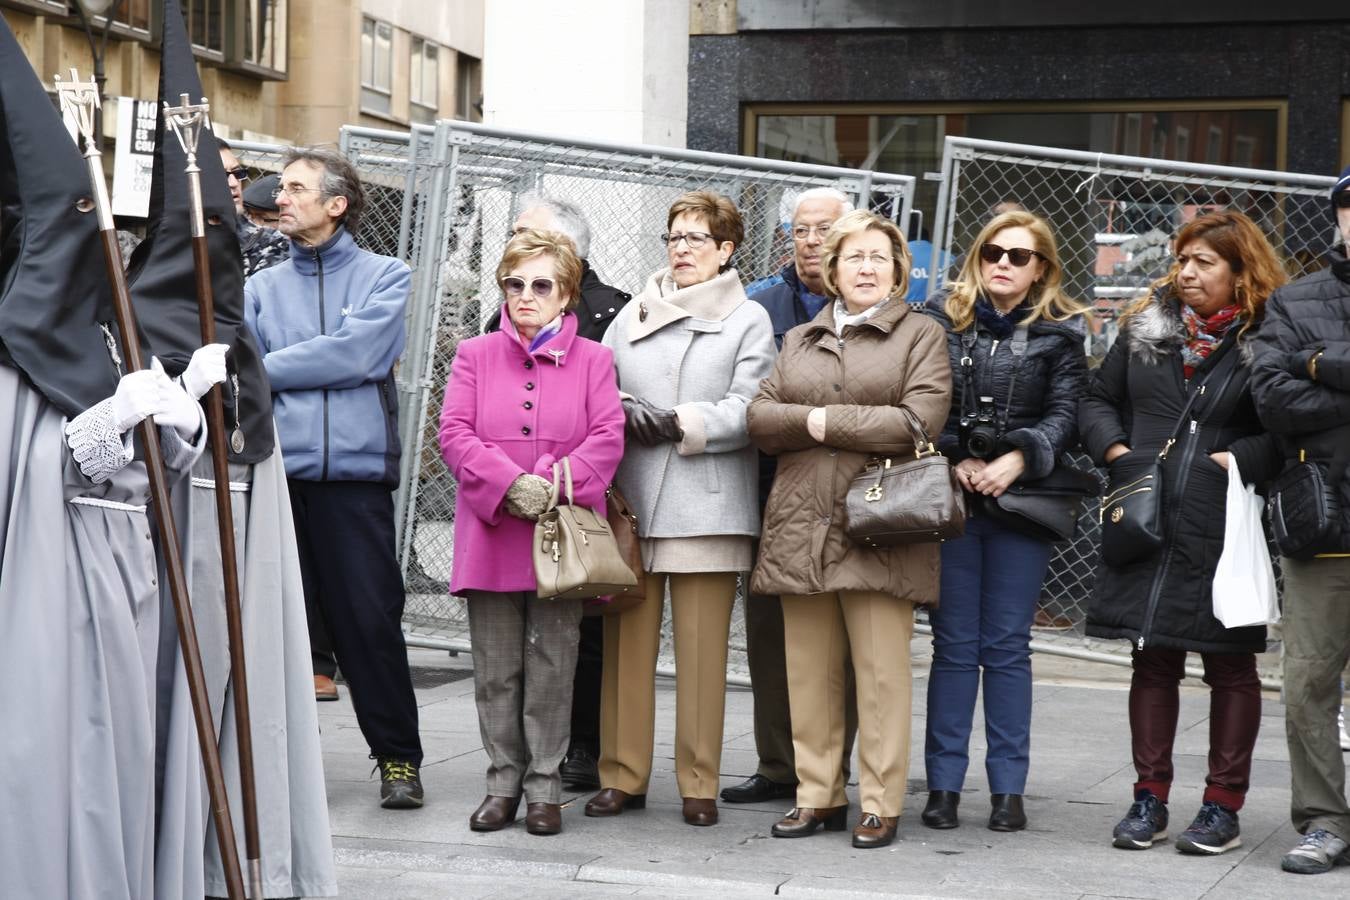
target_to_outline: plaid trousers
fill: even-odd
[[[583,606],[582,600],[540,600],[533,591],[507,593],[466,591],[474,672],[475,697],[483,746],[488,755],[487,794],[512,798],[524,793],[526,802],[560,803],[561,783],[558,769],[568,745],[573,687]]]

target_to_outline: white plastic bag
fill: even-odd
[[[1272,563],[1262,524],[1263,499],[1257,496],[1253,487],[1244,486],[1235,456],[1229,455],[1224,541],[1213,579],[1212,590],[1213,615],[1227,628],[1278,623],[1279,613]]]

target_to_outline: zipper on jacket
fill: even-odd
[[[1164,533],[1164,540],[1167,548],[1161,564],[1155,572],[1151,587],[1144,620],[1136,644],[1137,648],[1142,651],[1150,634],[1162,587],[1175,545],[1173,538],[1179,523],[1185,492],[1196,447],[1196,438],[1199,428],[1199,420],[1193,417],[1190,421],[1188,432],[1186,436],[1177,493],[1177,501],[1169,519],[1169,526]],[[1215,406],[1221,402],[1239,364],[1234,362],[1216,394]],[[1201,398],[1205,395],[1207,383],[1202,383],[1197,389]],[[1166,497],[1165,492],[1160,501]]]
[[[328,389],[324,388],[322,394],[322,416],[323,428],[321,481],[328,481],[329,459],[329,394]],[[321,334],[326,334],[326,320],[324,290],[324,278],[321,254],[316,250],[315,254],[318,282],[318,297],[320,330]]]

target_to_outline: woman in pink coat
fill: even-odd
[[[583,268],[569,238],[555,232],[527,229],[510,240],[495,274],[505,297],[502,329],[459,343],[445,394],[439,433],[442,455],[457,482],[453,566],[449,592],[467,597],[474,667],[475,694],[483,745],[489,756],[486,798],[469,820],[473,831],[495,831],[514,821],[522,792],[527,802],[526,827],[530,834],[557,834],[561,829],[559,766],[568,744],[572,688],[582,612],[582,600],[540,600],[530,555],[535,521],[548,504],[553,462],[569,457],[574,481],[574,501],[604,512],[605,492],[622,457],[624,420],[610,349],[576,335],[575,304]]]

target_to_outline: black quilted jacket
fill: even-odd
[[[1337,470],[1342,516],[1342,535],[1350,537],[1350,472],[1346,471],[1343,457],[1350,448],[1350,261],[1338,247],[1329,253],[1331,266],[1278,289],[1267,304],[1266,325],[1256,343],[1252,388],[1261,421],[1276,435],[1285,461],[1296,459],[1300,450]],[[1308,358],[1320,350],[1314,383],[1307,370]],[[1344,551],[1345,547],[1327,547],[1327,551]],[[1339,450],[1343,460],[1335,460]]]
[[[1061,454],[1077,442],[1077,406],[1086,378],[1083,322],[1078,316],[1066,322],[1037,321],[1030,326],[1024,359],[1018,372],[1013,397],[1008,398],[1014,359],[1011,349],[1011,324],[1000,327],[984,301],[979,301],[986,314],[975,319],[976,338],[972,353],[974,381],[971,391],[971,404],[978,395],[993,396],[999,420],[1007,410],[1006,430],[998,454],[1020,447],[1027,463],[1022,482],[1042,478],[1051,472]],[[953,378],[952,409],[939,441],[939,449],[955,463],[969,455],[960,444],[959,421],[966,384],[961,333],[955,331],[943,309],[944,293],[928,299],[923,311],[940,321],[946,333]],[[994,328],[1005,333],[997,337]]]
[[[1080,426],[1083,444],[1100,466],[1110,445],[1120,442],[1132,450],[1108,465],[1111,487],[1126,485],[1146,472],[1171,435],[1190,395],[1199,392],[1163,465],[1164,544],[1156,554],[1117,569],[1100,563],[1097,589],[1088,609],[1087,634],[1097,637],[1130,639],[1137,647],[1158,646],[1205,652],[1261,652],[1265,645],[1265,626],[1227,629],[1212,615],[1212,580],[1223,545],[1228,474],[1208,454],[1227,450],[1236,460],[1245,482],[1260,484],[1277,475],[1281,464],[1275,442],[1258,421],[1249,386],[1251,370],[1235,327],[1186,382],[1180,352],[1184,332],[1176,299],[1159,300],[1127,324],[1092,379],[1081,405]]]

